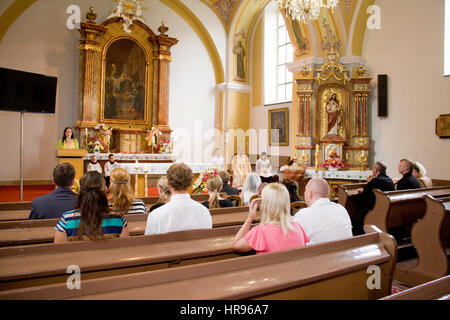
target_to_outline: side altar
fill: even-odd
[[[324,63],[320,64],[312,63],[303,65],[296,77],[296,90],[299,102],[297,106],[293,105],[298,111],[298,131],[296,135],[295,155],[298,163],[305,167],[306,171],[299,189],[302,190],[308,179],[317,176],[327,179],[331,187],[331,198],[338,184],[362,182],[372,173],[368,170],[371,151],[370,138],[368,128],[368,124],[370,84],[371,78],[366,75],[366,71],[363,65],[341,60],[342,43],[333,33],[329,25],[324,22],[324,27],[326,35],[321,43],[322,50],[324,54]]]

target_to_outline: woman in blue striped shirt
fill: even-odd
[[[109,208],[108,201],[105,192],[105,179],[96,171],[91,171],[85,173],[80,180],[80,191],[75,204],[75,209],[64,213],[55,227],[56,231],[54,241],[55,243],[59,243],[76,240],[105,240],[109,238],[128,237],[129,234],[126,221],[122,214],[115,213]]]

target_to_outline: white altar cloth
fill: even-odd
[[[366,180],[373,172],[369,170],[365,171],[351,170],[339,170],[335,171],[327,170],[328,171],[319,170],[317,174],[319,178],[320,177],[326,179],[331,179],[354,180]],[[304,176],[304,178],[311,178],[316,177],[315,169],[306,169]]]
[[[128,170],[130,174],[136,174],[136,167],[137,169],[137,174],[162,175],[166,174],[169,167],[173,165],[173,163],[119,163],[120,167]],[[197,173],[204,172],[214,164],[211,163],[184,163],[192,169],[193,173]]]
[[[116,161],[120,160],[123,161],[133,161],[137,160],[139,161],[148,160],[161,161],[165,160],[176,161],[176,154],[152,154],[146,153],[139,154],[121,153],[113,153]],[[89,160],[92,155],[96,155],[98,160],[109,160],[109,153],[87,153],[83,160]]]

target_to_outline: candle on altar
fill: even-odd
[[[364,157],[364,149],[362,152],[362,157]]]

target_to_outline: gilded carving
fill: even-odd
[[[359,146],[367,145],[368,143],[368,138],[366,137],[358,137],[360,138],[356,138],[355,141],[356,145]]]

